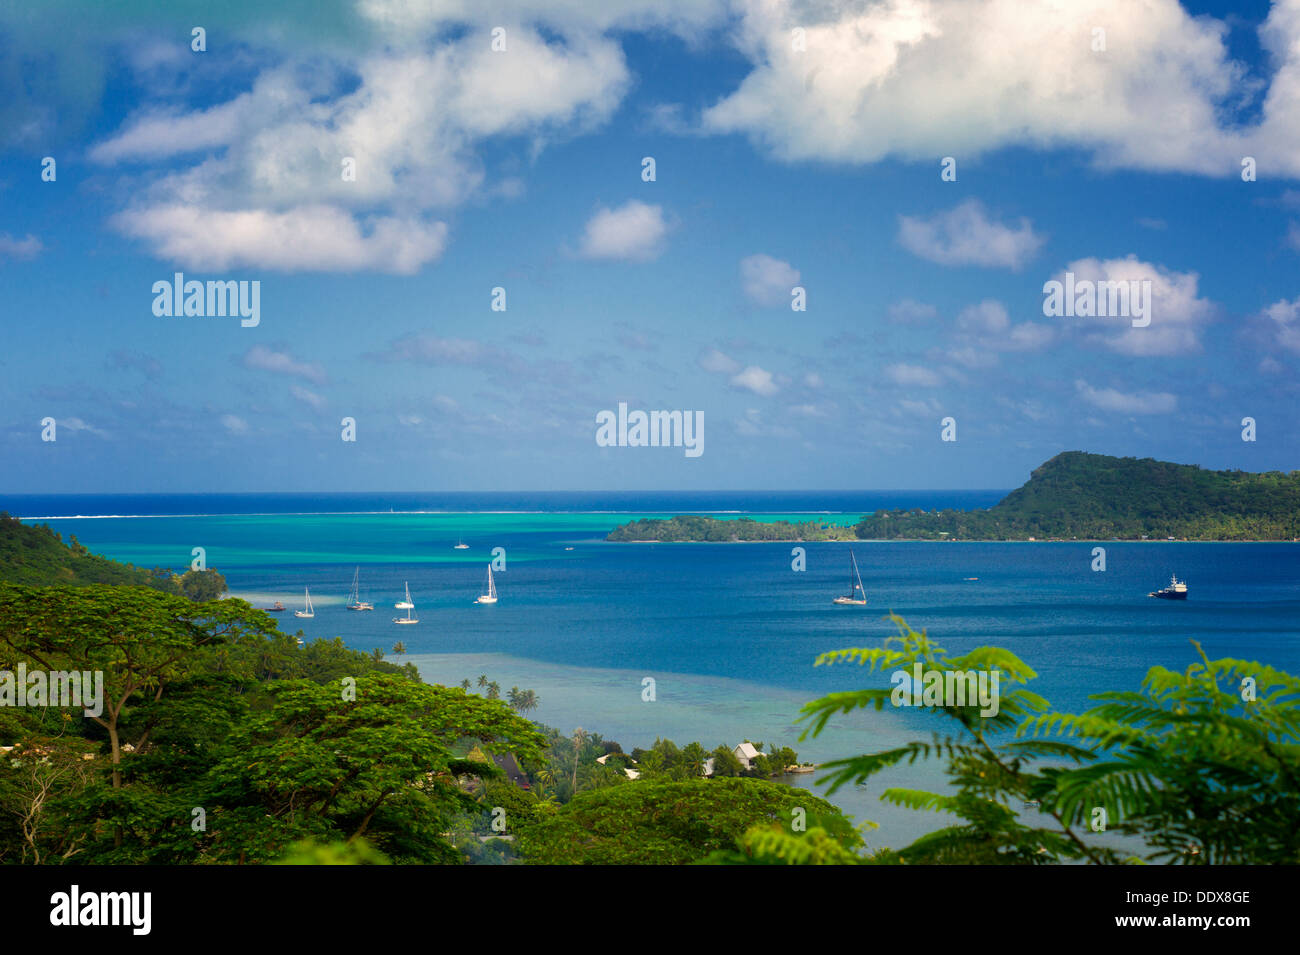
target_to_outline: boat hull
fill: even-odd
[[[864,606],[868,603],[865,599],[857,599],[845,597],[837,597],[832,600],[833,604],[842,605],[847,605]]]
[[[1149,596],[1159,599],[1172,600],[1187,600],[1187,592],[1162,591],[1150,593]]]
[[[498,601],[498,597],[486,596],[481,596],[474,601],[478,604],[494,604]]]

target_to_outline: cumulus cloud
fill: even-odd
[[[1199,275],[1194,272],[1179,272],[1139,260],[1132,254],[1125,258],[1104,260],[1089,258],[1073,261],[1062,271],[1053,276],[1053,280],[1064,282],[1066,272],[1073,272],[1076,289],[1080,281],[1097,282],[1150,282],[1150,324],[1145,327],[1132,327],[1132,317],[1071,317],[1051,318],[1062,329],[1079,328],[1085,341],[1124,354],[1138,356],[1178,355],[1201,351],[1201,331],[1214,318],[1215,306],[1211,301],[1198,296]],[[1144,288],[1141,284],[1129,288]]]
[[[388,217],[373,219],[365,230],[355,218],[339,208],[320,205],[298,207],[285,212],[260,210],[216,211],[192,205],[172,204],[137,208],[120,213],[112,220],[125,234],[150,241],[158,255],[189,268],[221,271],[248,266],[288,271],[375,271],[410,274],[441,255],[446,243],[446,224]]]
[[[767,307],[776,307],[791,302],[791,289],[799,283],[801,273],[787,262],[759,252],[741,260],[740,267],[742,290],[746,296],[757,304]]]
[[[699,367],[708,372],[731,375],[740,370],[740,363],[717,349],[710,349],[701,355],[698,361]]]
[[[910,364],[901,363],[891,365],[885,368],[885,375],[895,384],[906,387],[912,386],[935,387],[942,383],[942,377],[934,370],[926,367]]]
[[[1272,332],[1277,346],[1293,352],[1300,353],[1300,297],[1290,301],[1281,300],[1263,309],[1261,314],[1266,323],[1266,327]]]
[[[1259,38],[1278,64],[1257,116],[1236,116],[1253,84],[1243,65],[1231,59],[1226,21],[1192,13],[1175,0],[1089,0],[1007,3],[996,0],[884,0],[878,3],[810,3],[805,0],[767,0],[745,5],[736,43],[754,67],[738,88],[703,113],[702,127],[713,132],[745,134],[781,159],[870,163],[890,156],[929,161],[944,156],[967,157],[1010,146],[1082,149],[1100,166],[1235,175],[1242,155],[1267,156],[1270,167],[1300,175],[1300,43],[1300,11],[1294,2],[1275,2]],[[1105,29],[1105,50],[1093,50],[1097,26]],[[793,28],[804,29],[803,50],[791,41]]]
[[[758,366],[751,365],[734,375],[730,381],[733,386],[750,391],[761,396],[768,397],[774,394],[779,390],[772,373]]]
[[[243,419],[233,414],[224,414],[220,416],[220,422],[227,431],[233,434],[241,434],[246,433],[249,429],[248,423]]]
[[[1177,396],[1166,392],[1145,392],[1125,393],[1113,388],[1094,388],[1082,379],[1077,379],[1075,383],[1077,393],[1087,402],[1102,410],[1129,415],[1160,414],[1172,413],[1177,408]]]
[[[917,256],[939,264],[955,266],[970,265],[1019,269],[1037,253],[1045,239],[1035,233],[1028,219],[1021,218],[1015,226],[1004,225],[990,219],[979,201],[971,198],[947,212],[938,214],[927,220],[918,217],[900,216],[898,240],[903,247]]]
[[[318,384],[323,383],[327,377],[324,370],[319,364],[301,362],[295,359],[286,351],[278,351],[263,345],[254,345],[246,352],[242,360],[245,367],[308,380]]]
[[[43,245],[36,236],[29,234],[20,240],[6,233],[0,233],[0,259],[7,257],[22,259],[29,259],[34,257],[42,251]]]
[[[1030,322],[1014,324],[1004,304],[996,300],[988,299],[963,309],[956,318],[956,346],[946,353],[950,359],[969,368],[989,368],[999,364],[998,352],[1040,351],[1056,339],[1056,332],[1048,325]]]
[[[641,262],[653,260],[661,254],[668,227],[662,207],[632,200],[617,208],[599,208],[586,225],[580,248],[582,257],[593,259],[608,259]]]
[[[383,271],[409,275],[442,255],[447,230],[435,211],[500,188],[488,185],[480,150],[487,139],[521,138],[532,155],[554,139],[586,131],[608,118],[626,91],[630,76],[619,44],[589,31],[549,38],[534,28],[518,26],[509,31],[509,56],[492,52],[490,34],[476,27],[434,44],[403,43],[349,55],[340,48],[306,62],[288,61],[258,72],[250,91],[200,111],[159,105],[128,119],[120,131],[91,149],[92,158],[106,164],[170,161],[193,153],[190,166],[150,178],[135,203],[112,221],[124,233],[145,242],[156,255],[194,269],[253,265],[282,270]],[[355,176],[344,177],[344,160],[351,161]]]

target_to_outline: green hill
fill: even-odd
[[[1300,538],[1300,471],[1255,473],[1240,471],[1214,471],[1151,459],[1121,458],[1075,451],[1059,454],[1033,471],[1029,481],[992,508],[968,511],[891,510],[867,515],[854,529],[864,539],[959,539],[999,540],[1036,538],[1127,539],[1176,537],[1194,540],[1291,540]]]
[[[152,586],[170,589],[164,582],[166,571],[150,571],[93,554],[73,537],[67,543],[47,525],[27,525],[5,512],[0,512],[0,581],[35,586],[76,585],[97,584]]]

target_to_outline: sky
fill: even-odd
[[[758,0],[305,0],[275,4],[42,2],[0,6],[0,492],[1013,488],[1052,455],[1072,449],[1256,471],[1297,469],[1300,444],[1300,0],[1266,3]],[[596,417],[623,404],[631,411],[674,410],[703,419],[701,454],[674,447],[601,446]],[[160,314],[155,283],[257,282],[257,317]],[[1123,282],[1135,297],[1119,315],[1050,314],[1046,284]]]

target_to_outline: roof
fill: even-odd
[[[760,755],[759,751],[749,742],[743,742],[736,747],[736,750],[740,756],[748,759],[752,759]]]

